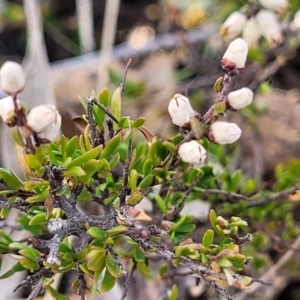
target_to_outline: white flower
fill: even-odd
[[[21,65],[17,63],[9,61],[8,61],[3,64],[3,65],[0,70],[0,74],[1,86],[4,92],[5,92],[13,96],[22,91],[24,87],[25,83],[25,76]]]
[[[289,4],[287,0],[258,0],[261,5],[265,8],[273,10],[278,12],[282,12],[286,10],[288,8]]]
[[[291,30],[295,31],[300,29],[300,10],[299,10],[295,13],[294,18],[290,25]]]
[[[260,28],[261,34],[272,44],[278,44],[282,42],[283,38],[281,29],[280,24],[274,12],[267,10],[262,10],[258,11],[260,12],[255,16],[255,19],[257,23],[258,28]]]
[[[48,141],[53,141],[57,137],[61,127],[61,117],[59,113],[54,105],[40,105],[31,109],[27,117],[27,124],[30,128],[36,135],[40,139]]]
[[[186,142],[180,145],[178,150],[178,154],[182,160],[182,161],[193,164],[199,164],[203,163],[206,158],[206,151],[204,147],[200,145],[197,141],[193,140],[189,142]]]
[[[5,123],[9,125],[13,120],[14,118],[14,109],[15,109],[13,100],[14,99],[10,96],[7,97],[0,100],[0,113],[1,117]],[[20,102],[17,98],[17,104],[18,108],[21,108]]]
[[[227,104],[233,109],[237,110],[242,109],[252,103],[253,97],[253,91],[248,88],[244,87],[244,88],[234,91],[230,92],[227,97]]]
[[[220,144],[227,144],[232,143],[236,141],[240,138],[241,134],[241,130],[235,123],[219,122],[215,122],[209,127],[208,132],[208,136],[209,140],[215,143]]]
[[[249,48],[253,48],[257,47],[258,42],[261,35],[260,29],[259,29],[255,20],[255,18],[250,18],[244,27],[242,35],[243,38],[247,44]]]
[[[244,68],[248,52],[248,48],[247,44],[243,39],[239,38],[231,42],[228,47],[221,61],[224,71],[228,73],[232,71],[236,72],[234,75],[236,74]]]
[[[168,111],[172,119],[173,124],[174,124],[181,127],[188,123],[189,123],[191,117],[195,116],[195,112],[191,106],[188,98],[180,94],[176,94],[171,100],[168,107]]]
[[[247,17],[242,13],[238,11],[236,11],[231,14],[228,17],[224,22],[221,27],[221,32],[223,35],[229,39],[232,39],[239,35],[242,31],[247,21]]]

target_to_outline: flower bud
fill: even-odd
[[[10,96],[7,97],[0,100],[0,113],[1,117],[6,124],[8,125],[12,125],[14,121],[15,117],[14,112],[15,107],[14,106],[14,102],[12,97]],[[18,108],[21,108],[20,102],[17,98],[17,104]]]
[[[222,67],[225,73],[226,73],[231,76],[238,74],[238,73],[244,69],[247,56],[248,52],[248,48],[247,44],[243,39],[239,38],[231,42],[228,47],[221,61]]]
[[[280,44],[283,40],[283,38],[281,28],[278,20],[274,12],[267,10],[261,10],[255,17],[255,19],[262,35],[267,39],[270,44]]]
[[[203,163],[206,158],[206,151],[204,147],[200,145],[197,141],[193,140],[189,142],[186,142],[180,145],[178,151],[178,155],[180,156],[181,160],[187,163],[195,164],[199,164]]]
[[[245,107],[252,103],[253,97],[253,91],[248,88],[244,87],[244,88],[234,91],[230,92],[227,97],[227,105],[231,108],[235,110],[243,109]]]
[[[223,34],[226,38],[231,39],[232,39],[239,35],[242,31],[247,21],[247,17],[242,13],[238,11],[236,11],[231,14],[228,17],[224,22],[221,27],[221,34]]]
[[[254,18],[250,18],[246,23],[246,24],[244,27],[242,35],[243,38],[247,44],[249,48],[253,48],[257,47],[258,42],[260,37],[261,37],[261,33]]]
[[[168,107],[168,111],[172,119],[172,123],[178,126],[182,127],[188,123],[190,122],[190,118],[195,116],[195,112],[191,106],[188,98],[180,94],[176,94],[171,100]]]
[[[235,123],[219,122],[215,122],[209,127],[207,136],[211,142],[218,144],[227,144],[232,143],[236,141],[240,138],[241,134],[241,130]]]
[[[21,65],[15,62],[8,61],[3,64],[3,65],[0,70],[0,74],[1,86],[4,92],[5,92],[13,96],[14,96],[23,90],[25,83],[25,76]]]
[[[50,142],[57,138],[59,132],[61,127],[61,117],[59,113],[54,105],[40,105],[31,109],[27,117],[27,125],[31,130],[40,140],[44,140],[44,142]]]
[[[268,9],[273,10],[280,13],[281,12],[285,11],[288,8],[289,4],[287,0],[258,0],[258,1],[263,7]]]

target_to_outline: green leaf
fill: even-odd
[[[68,141],[66,149],[66,157],[71,157],[78,148],[79,146],[79,140],[78,136],[74,136]]]
[[[114,286],[116,282],[116,277],[115,277],[107,270],[106,269],[101,285],[101,292],[104,293],[110,291]]]
[[[87,101],[84,97],[80,96],[78,96],[78,98],[85,110],[87,110]]]
[[[171,153],[175,155],[177,153],[177,149],[176,145],[175,145],[172,143],[166,140],[164,141],[163,142],[164,147],[168,149]]]
[[[164,201],[159,194],[156,194],[155,196],[155,200],[158,207],[163,214],[166,214],[167,212],[167,206]]]
[[[79,166],[74,166],[69,169],[65,171],[64,170],[64,175],[65,177],[80,176],[85,176],[86,174],[84,170]]]
[[[91,271],[99,271],[104,269],[106,258],[105,260],[106,255],[105,250],[99,250],[91,257],[90,258],[87,263],[87,268]]]
[[[103,125],[105,118],[106,113],[99,107],[98,106],[94,106],[94,113],[97,124],[102,131],[104,129],[104,125]],[[109,107],[110,99],[110,93],[108,89],[106,88],[104,88],[100,93],[98,97],[98,102],[100,103],[107,108]]]
[[[214,236],[214,231],[210,229],[208,229],[204,234],[202,239],[202,243],[204,247],[208,248],[213,242]]]
[[[23,140],[23,139],[20,133],[19,128],[18,126],[14,126],[11,131],[12,137],[15,143],[20,146],[23,147],[25,146]]]
[[[49,181],[43,180],[28,180],[30,181],[25,181],[23,184],[24,189],[27,191],[31,191],[37,188],[48,186],[49,186]]]
[[[138,187],[139,189],[143,189],[147,188],[153,184],[154,180],[154,175],[150,174],[146,176],[140,183]]]
[[[33,217],[32,218],[29,223],[30,226],[39,225],[45,225],[47,222],[47,218],[46,213],[41,213],[39,214],[38,214]]]
[[[121,101],[122,103],[121,94],[121,90],[119,86],[114,92],[112,96],[111,103],[111,111],[115,118],[118,120],[121,118]],[[114,121],[113,125],[116,130],[118,127],[118,123],[117,125]]]
[[[130,172],[128,180],[129,187],[131,188],[132,192],[134,192],[138,189],[137,188],[138,172],[134,169],[133,168]]]
[[[66,296],[59,293],[53,288],[49,285],[45,287],[47,291],[51,294],[52,297],[54,297],[54,299],[59,300],[68,300],[70,299]]]
[[[90,227],[87,232],[90,235],[95,239],[96,239],[101,241],[105,239],[105,234],[102,230],[97,227]]]
[[[137,191],[133,193],[128,197],[127,202],[127,203],[131,205],[135,205],[143,199],[143,194],[141,192]]]
[[[2,230],[0,230],[0,237],[1,237],[10,243],[14,242],[14,240],[7,234]]]
[[[35,195],[27,198],[26,201],[28,203],[33,203],[42,202],[46,199],[47,195],[46,196],[43,192],[42,194]]]
[[[217,229],[217,216],[216,212],[212,209],[211,208],[209,215],[210,222],[213,228],[219,235],[224,236],[224,234],[222,230],[220,230],[219,225]]]
[[[169,300],[177,300],[179,296],[179,293],[178,288],[174,283],[171,289],[170,295],[169,296]]]
[[[22,249],[19,251],[19,255],[20,254],[25,257],[32,261],[37,262],[38,255],[37,254],[35,250],[34,252],[34,250],[30,248],[25,248],[27,249]]]
[[[121,135],[119,134],[113,137],[113,138],[109,140],[102,152],[100,157],[103,158],[107,158],[111,155],[112,155],[114,151],[120,143],[121,141]]]
[[[103,146],[104,145],[100,145],[82,154],[78,157],[76,158],[65,166],[65,167],[70,168],[74,166],[78,166],[82,165],[88,161],[88,160],[97,158],[100,154],[102,150]]]
[[[150,158],[148,158],[144,161],[143,166],[143,174],[145,177],[149,175],[151,175],[153,166],[152,161]]]
[[[168,269],[168,265],[166,264],[161,265],[159,268],[159,272],[158,270],[160,277],[164,278],[163,277],[167,274]]]
[[[115,262],[114,258],[113,258],[111,253],[107,253],[105,260],[105,265],[106,269],[110,272],[112,276],[117,277],[119,277],[123,275],[122,271],[119,266],[118,263]]]
[[[24,268],[19,262],[17,263],[10,269],[5,273],[4,274],[0,276],[0,279],[4,279],[9,277],[16,273],[16,272],[20,272],[26,270],[26,268]]]
[[[63,135],[62,134],[60,141],[60,146],[62,157],[63,162],[65,160],[67,156],[66,157],[67,142],[67,138]]]
[[[23,184],[22,180],[14,174],[14,173],[7,170],[3,168],[0,168],[0,179],[3,179],[7,185],[11,188],[13,188],[17,189],[22,188]]]
[[[110,168],[113,169],[117,166],[120,160],[120,154],[118,151],[111,159],[109,162]]]
[[[112,228],[105,231],[105,234],[106,232],[109,236],[120,235],[118,234],[123,233],[127,231],[127,227],[123,225],[119,225],[117,226]]]
[[[106,159],[92,159],[88,161],[87,161],[82,168],[86,175],[81,177],[81,180],[84,182],[88,181],[95,173],[101,170],[102,171],[110,171],[110,167],[109,164]]]
[[[132,127],[133,128],[137,128],[141,126],[145,123],[146,119],[143,117],[139,117],[139,118],[134,121],[133,120]]]

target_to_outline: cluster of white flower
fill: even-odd
[[[241,135],[241,129],[236,125],[237,124],[219,121],[215,121],[214,105],[210,110],[211,114],[209,122],[204,121],[196,111],[192,107],[188,98],[180,94],[176,94],[169,103],[168,110],[173,124],[179,126],[187,134],[193,130],[193,126],[192,124],[194,119],[198,119],[198,126],[203,127],[203,135],[200,139],[205,136],[212,142],[218,144],[228,144],[237,141]],[[221,61],[225,76],[229,78],[237,74],[244,68],[248,50],[247,44],[241,39],[236,39],[230,44]],[[182,161],[196,165],[204,162],[206,158],[206,150],[197,140],[195,133],[190,139],[185,139],[178,147],[178,154]],[[243,88],[238,90],[230,92],[225,98],[220,100],[217,104],[224,103],[225,109],[238,110],[243,108],[252,103],[253,93],[249,88]]]
[[[247,44],[250,48],[256,47],[261,36],[265,37],[270,44],[280,44],[283,40],[282,27],[280,23],[278,18],[277,13],[282,14],[288,8],[289,4],[287,0],[258,0],[259,3],[263,8],[253,15],[249,13],[249,14],[236,11],[229,15],[227,19],[224,22],[221,27],[221,32],[227,39],[232,39],[241,34],[243,38]]]
[[[61,116],[54,105],[40,105],[32,108],[27,115],[25,113],[17,96],[24,88],[25,84],[25,76],[21,65],[15,62],[7,61],[3,65],[0,70],[0,78],[2,90],[8,94],[9,96],[0,100],[0,115],[4,121],[9,126],[17,125],[23,127],[22,131],[26,136],[23,137],[33,136],[40,143],[47,143],[56,139],[59,133],[61,126]],[[17,118],[23,118],[24,116],[25,120],[21,120],[18,124]]]

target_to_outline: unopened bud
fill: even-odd
[[[247,56],[248,52],[248,48],[247,44],[243,39],[239,38],[231,42],[228,47],[221,61],[222,67],[225,73],[226,73],[231,76],[235,75],[242,71],[244,69]]]
[[[238,11],[236,11],[231,14],[228,17],[224,22],[221,27],[221,34],[223,34],[226,38],[231,39],[232,39],[239,35],[242,31],[247,21],[247,17],[242,13]]]
[[[219,122],[215,122],[209,127],[207,136],[211,142],[218,144],[227,144],[232,143],[236,141],[240,138],[241,134],[241,130],[235,123]]]
[[[21,65],[15,62],[8,61],[3,64],[3,65],[0,70],[0,74],[1,86],[4,92],[5,92],[13,96],[14,96],[23,90],[25,83],[25,76]]]
[[[242,36],[249,48],[253,48],[257,47],[258,42],[261,35],[260,29],[258,27],[255,18],[250,18],[246,23],[243,30]]]
[[[15,110],[13,98],[10,96],[7,97],[0,100],[0,113],[1,117],[6,124],[8,125],[12,125],[14,122],[15,119],[14,108]],[[21,107],[20,102],[17,98],[17,100],[16,102],[19,110]]]
[[[280,24],[274,12],[267,10],[264,9],[259,11],[259,12],[255,17],[255,19],[257,23],[257,25],[260,30],[262,35],[267,39],[270,44],[280,44],[283,40],[282,32],[281,29]]]
[[[287,0],[258,0],[259,3],[265,8],[273,10],[280,13],[286,10],[289,6],[289,4]]]
[[[178,153],[182,161],[193,164],[199,164],[203,163],[206,158],[206,151],[204,147],[200,145],[197,141],[193,140],[192,141],[184,143],[179,146]]]
[[[231,108],[235,110],[243,109],[245,107],[252,103],[253,97],[253,91],[248,88],[244,87],[244,88],[234,91],[230,92],[227,97],[227,105]]]
[[[61,126],[61,117],[59,113],[54,105],[40,105],[31,109],[27,117],[27,125],[38,138],[44,142],[50,142],[54,140],[58,136]]]
[[[188,98],[180,94],[176,94],[171,100],[168,107],[168,111],[172,119],[172,123],[178,126],[182,127],[190,122],[191,117],[195,117],[195,112],[191,106]]]

